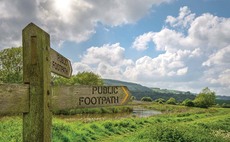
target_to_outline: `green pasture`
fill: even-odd
[[[53,116],[52,139],[53,142],[86,142],[95,141],[102,142],[100,141],[109,142],[230,142],[230,108],[209,108],[207,109],[175,105],[157,104],[149,103],[147,104],[139,104],[139,106],[148,109],[159,110],[163,112],[162,114],[145,118],[140,118],[130,115],[126,118],[117,118],[118,113],[114,113],[114,117],[109,117],[105,116],[100,118],[95,119],[95,117],[84,119],[75,118],[75,115],[69,116],[57,115]],[[6,116],[0,118],[0,142],[18,142],[22,141],[22,116]]]

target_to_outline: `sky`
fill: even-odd
[[[22,45],[22,29],[31,22],[37,25],[50,34],[51,40],[51,47],[66,57],[71,61],[73,69],[73,74],[84,71],[91,71],[99,75],[103,78],[120,80],[137,83],[150,87],[155,87],[193,92],[198,94],[203,88],[208,87],[218,95],[223,95],[230,96],[230,15],[230,0],[33,0],[0,0],[0,50],[12,47],[17,47]]]

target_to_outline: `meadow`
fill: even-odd
[[[131,114],[119,113],[101,115],[99,114],[88,115],[87,117],[82,117],[87,115],[54,115],[52,125],[52,142],[86,142],[95,141],[102,142],[100,141],[109,142],[230,142],[230,108],[222,108],[214,107],[206,109],[202,108],[179,106],[181,105],[172,105],[152,103],[148,103],[146,104],[135,104],[135,107],[141,107],[147,109],[158,110],[162,112],[162,114],[141,118]],[[10,141],[14,142],[18,142],[22,141],[22,118],[19,114],[18,116],[6,116],[0,118],[0,142]]]

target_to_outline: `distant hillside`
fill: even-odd
[[[217,99],[222,100],[226,100],[230,101],[230,96],[217,96]]]
[[[125,82],[116,80],[107,79],[103,79],[105,85],[109,86],[111,85],[112,87],[112,85],[116,86],[114,85],[123,86],[127,86],[130,91],[141,92],[149,92],[147,91],[151,92],[152,90],[150,88],[143,86],[139,84],[129,82]]]
[[[189,98],[189,99],[193,99],[195,98],[195,94],[188,92],[179,91],[175,90],[162,89],[158,88],[149,88],[145,86],[143,86],[139,84],[129,82],[117,81],[119,80],[104,79],[105,86],[106,85],[120,85],[127,86],[130,91],[134,97],[136,97],[137,100],[141,100],[142,97],[150,97],[154,100],[159,98],[163,98],[163,99],[167,100],[171,97],[174,97],[177,101],[181,102],[186,99]]]

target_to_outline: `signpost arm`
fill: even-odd
[[[49,109],[51,102],[50,103],[51,98],[50,77],[51,79],[50,66],[50,39],[49,34],[44,31],[32,23],[31,23],[22,30],[23,37],[23,79],[25,84],[29,84],[29,112],[23,114],[23,142],[35,142],[33,141],[41,142],[51,142],[51,133],[52,115]]]

